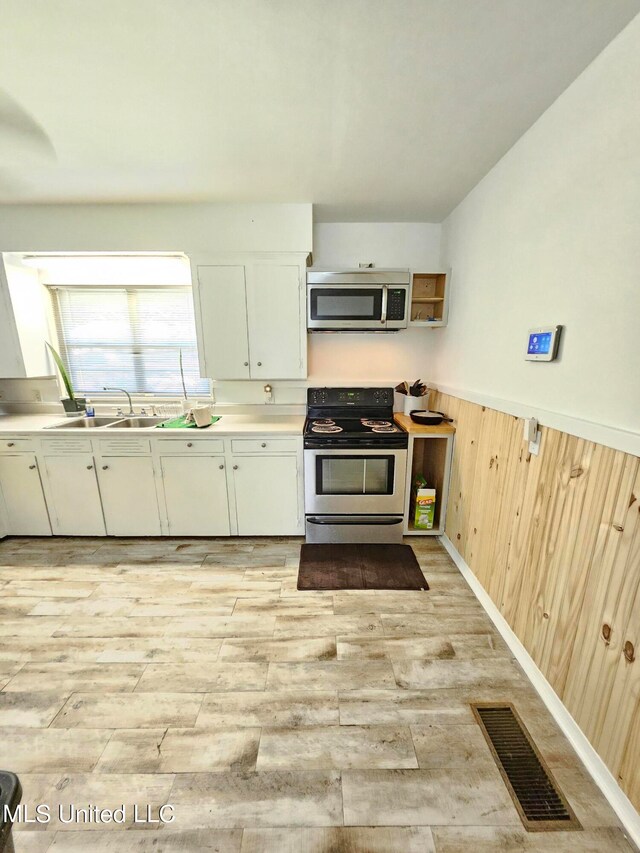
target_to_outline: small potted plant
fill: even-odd
[[[47,342],[47,346],[51,353],[58,369],[67,393],[69,397],[61,399],[65,412],[72,414],[84,411],[86,406],[86,398],[76,397],[71,380],[58,352]]]

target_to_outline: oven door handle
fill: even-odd
[[[325,516],[321,517],[313,516],[307,516],[306,521],[311,524],[320,525],[377,525],[381,526],[401,524],[403,521],[403,517],[355,517]]]
[[[382,325],[386,325],[387,321],[387,315],[388,293],[388,286],[383,284],[382,291],[382,298],[381,317],[380,321]]]

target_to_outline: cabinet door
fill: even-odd
[[[34,454],[4,455],[0,455],[0,491],[4,500],[7,534],[22,535],[51,535],[51,528],[36,459]]]
[[[229,513],[226,482],[225,461],[224,457],[200,456],[196,457],[178,456],[161,456],[161,464],[164,494],[166,505],[169,534],[179,536],[225,536],[230,534]]]
[[[266,457],[248,456],[234,457],[233,468],[238,529],[239,535],[295,535],[300,533],[301,516],[298,497],[298,465],[296,456]]]
[[[296,264],[280,264],[264,262],[255,262],[247,266],[247,296],[251,373],[251,379],[279,379],[300,378],[306,376],[306,318],[304,312],[304,293],[301,267]]]
[[[93,456],[88,454],[44,456],[46,483],[48,490],[48,501],[53,532],[59,535],[79,535],[104,536],[106,532]]]
[[[246,379],[250,378],[245,281],[245,269],[243,265],[208,265],[197,267],[197,281],[194,288],[195,312],[197,317],[201,375],[213,379]]]
[[[98,477],[107,534],[117,536],[157,536],[161,534],[160,521],[152,457],[138,456],[101,458],[98,470]]]

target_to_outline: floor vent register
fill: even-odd
[[[529,831],[581,830],[582,827],[513,706],[509,704],[502,705],[475,703],[471,706],[525,828]]]

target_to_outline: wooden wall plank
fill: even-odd
[[[446,532],[596,749],[600,752],[636,806],[640,806],[640,568],[640,459],[542,426],[540,456],[531,456],[522,437],[522,420],[448,395],[436,394],[433,406],[454,418],[456,433]],[[628,663],[621,652],[628,638],[636,646],[638,662]],[[606,623],[613,629],[607,644],[602,637],[602,625]]]

